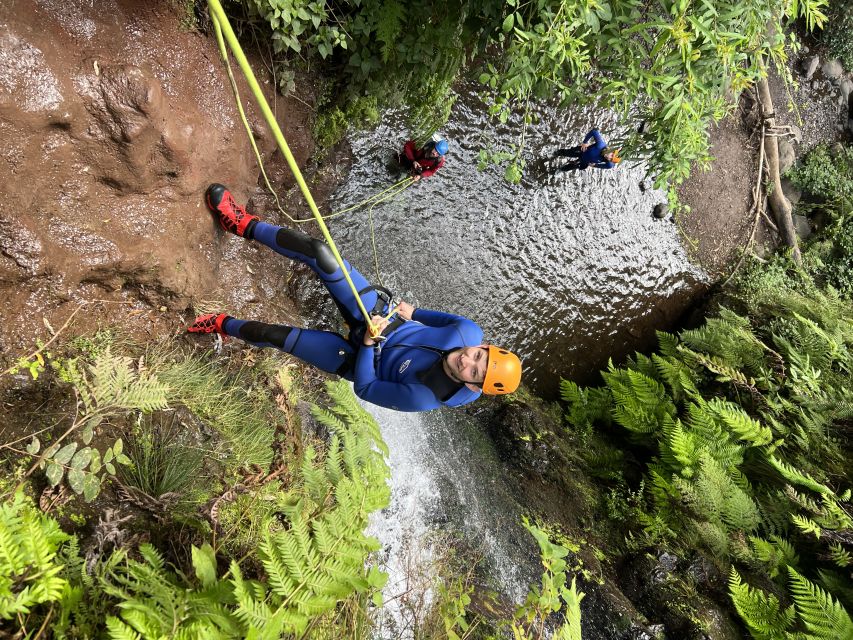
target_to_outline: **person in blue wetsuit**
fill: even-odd
[[[327,372],[337,374],[353,382],[355,392],[360,398],[377,405],[401,411],[424,411],[443,406],[460,406],[473,401],[483,393],[494,395],[514,392],[520,383],[522,363],[512,352],[484,343],[482,329],[471,320],[454,314],[415,308],[406,302],[399,303],[395,315],[387,319],[390,294],[384,296],[344,259],[344,266],[380,334],[376,339],[370,335],[354,294],[328,245],[302,232],[265,223],[245,210],[224,186],[213,183],[206,192],[206,203],[225,230],[247,239],[260,242],[280,254],[307,264],[320,277],[350,329],[347,339],[338,333],[238,319],[222,313],[200,315],[187,329],[193,333],[218,333],[239,338],[258,347],[273,347],[293,355]]]
[[[609,149],[606,142],[598,130],[594,128],[589,132],[580,145],[566,149],[558,149],[554,155],[561,157],[568,157],[574,159],[556,170],[560,171],[584,170],[589,166],[604,169],[614,168],[621,160],[618,150]]]

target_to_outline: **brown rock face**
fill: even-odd
[[[4,301],[0,334],[0,362],[20,354],[45,334],[43,318],[57,328],[81,302],[87,306],[75,319],[75,333],[109,322],[133,323],[135,331],[175,331],[183,322],[180,312],[197,299],[218,300],[230,311],[239,311],[244,301],[259,299],[251,290],[280,288],[281,268],[251,277],[241,262],[254,257],[258,248],[220,232],[204,206],[202,193],[210,182],[223,182],[243,201],[257,189],[258,171],[213,39],[181,28],[171,3],[140,0],[6,0],[0,4],[0,249],[0,295]],[[279,98],[276,107],[285,135],[301,164],[313,150],[305,121],[313,115],[304,105]],[[265,157],[271,156],[274,144],[242,81],[238,80],[250,123]],[[221,275],[218,267],[226,260],[229,268]]]

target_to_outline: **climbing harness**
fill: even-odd
[[[378,274],[378,260],[375,240],[373,236],[372,208],[377,204],[396,196],[411,185],[414,181],[411,177],[401,180],[384,191],[348,208],[325,217],[320,214],[319,210],[259,85],[222,7],[219,0],[208,0],[209,13],[213,23],[220,49],[228,71],[229,79],[237,101],[239,112],[250,139],[257,160],[260,166],[267,187],[274,195],[278,208],[291,222],[300,223],[308,221],[294,219],[281,208],[278,198],[271,186],[263,167],[260,154],[245,115],[227,55],[226,42],[239,65],[261,111],[308,205],[310,210],[345,277],[364,319],[371,336],[379,335],[378,327],[374,324],[346,268],[343,260],[324,220],[344,213],[370,202],[370,226],[373,245],[375,266]],[[390,319],[397,309],[388,303],[391,310],[386,319]]]

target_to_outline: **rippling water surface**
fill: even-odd
[[[672,324],[704,276],[688,263],[674,224],[651,216],[653,205],[666,199],[662,191],[641,188],[643,169],[623,162],[618,169],[553,174],[558,162],[548,159],[557,147],[577,144],[593,122],[589,114],[558,112],[547,106],[536,111],[541,121],[528,129],[525,156],[528,168],[521,185],[505,183],[501,166],[477,171],[477,154],[491,135],[498,137],[496,149],[509,148],[521,129],[515,121],[495,129],[472,89],[463,91],[443,132],[451,145],[446,164],[435,176],[411,187],[392,201],[378,204],[372,211],[381,279],[390,289],[424,307],[455,312],[472,318],[482,326],[488,339],[517,351],[526,364],[525,382],[544,394],[555,391],[559,376],[583,379],[600,369],[610,357],[618,358],[649,341],[655,330]],[[401,176],[393,170],[391,158],[408,135],[403,116],[391,112],[377,130],[355,135],[351,141],[357,159],[347,183],[336,193],[332,207],[339,210],[387,188]],[[368,212],[362,209],[330,223],[343,254],[370,279],[376,281]],[[607,122],[598,123],[607,137]]]

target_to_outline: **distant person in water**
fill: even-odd
[[[556,170],[560,171],[584,170],[590,166],[602,169],[612,169],[620,162],[619,151],[610,149],[598,130],[594,128],[589,132],[580,145],[566,149],[558,149],[555,155],[559,157],[568,157],[574,159]]]
[[[389,319],[390,293],[384,298],[358,271],[342,260],[374,325],[382,332],[376,337],[371,335],[353,292],[344,276],[344,272],[327,244],[302,232],[265,223],[236,203],[230,192],[221,184],[213,184],[206,191],[206,203],[223,229],[246,239],[258,241],[280,254],[308,265],[321,279],[350,329],[346,338],[336,332],[315,330],[238,319],[222,313],[200,315],[187,329],[193,333],[216,333],[236,337],[256,346],[277,348],[321,369],[353,382],[356,395],[373,404],[401,411],[425,411],[444,406],[460,406],[476,400],[481,394],[496,395],[511,393],[519,386],[522,371],[520,359],[509,351],[484,343],[482,329],[470,319],[453,314],[414,308],[410,303],[400,302]]]
[[[412,177],[416,181],[430,177],[445,164],[445,156],[448,150],[448,142],[441,138],[432,140],[419,149],[414,141],[408,140],[404,145],[402,152],[398,154],[399,162],[411,172]]]

